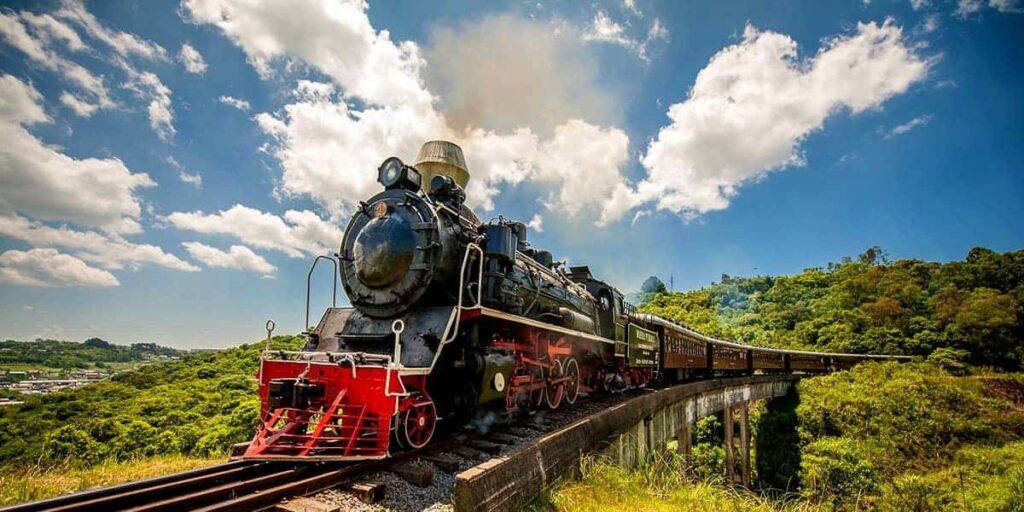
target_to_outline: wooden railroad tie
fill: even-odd
[[[275,512],[340,512],[340,507],[307,497],[294,498],[279,504],[274,508]]]
[[[456,473],[460,467],[460,461],[458,458],[444,454],[425,455],[423,459],[432,463],[443,471],[450,474]]]
[[[471,461],[481,458],[483,453],[479,451],[464,445],[462,446],[458,446],[449,451],[454,454]]]
[[[471,447],[477,450],[487,453],[491,455],[499,455],[502,449],[502,445],[495,443],[482,440],[475,440],[468,443]]]
[[[410,483],[419,487],[429,487],[433,482],[433,470],[427,466],[421,466],[410,463],[403,463],[391,467],[390,470]]]
[[[384,500],[386,489],[384,482],[358,482],[347,485],[345,489],[354,495],[361,501],[368,504],[374,504]]]
[[[499,433],[492,433],[487,436],[487,440],[506,445],[512,445],[516,444],[521,440],[518,438],[507,434]]]

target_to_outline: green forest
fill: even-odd
[[[80,343],[41,339],[29,342],[9,340],[0,341],[0,370],[9,367],[67,370],[97,367],[102,368],[111,363],[145,362],[158,357],[181,357],[187,352],[157,345],[153,343],[135,343],[129,346],[113,344],[98,338],[92,338]]]
[[[872,247],[859,256],[789,276],[741,278],[723,275],[721,281],[699,290],[677,293],[661,293],[654,296],[643,310],[675,320],[710,335],[757,345],[856,353],[878,353],[921,356],[954,368],[967,364],[1020,371],[1024,355],[1024,251],[998,253],[982,248],[973,248],[962,262],[936,263],[910,259],[890,261],[881,249]]]

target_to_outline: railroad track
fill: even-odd
[[[212,512],[256,511],[268,509],[289,498],[316,494],[378,471],[387,470],[414,460],[430,460],[432,455],[449,453],[462,447],[471,450],[481,443],[495,447],[497,443],[487,442],[536,420],[530,417],[523,417],[502,426],[488,434],[462,433],[432,444],[420,450],[400,452],[386,459],[355,463],[266,461],[238,460],[199,469],[143,480],[78,492],[44,500],[0,508],[0,512],[111,512],[115,511],[152,512],[164,511],[175,512],[193,511]],[[549,422],[560,423],[601,410],[618,399],[613,396],[599,399],[582,399],[575,410],[553,411],[546,414]],[[530,427],[542,431],[549,427]]]
[[[283,498],[324,490],[367,469],[368,464],[290,463],[271,461],[234,461],[223,464],[146,480],[79,492],[54,498],[0,509],[4,512],[56,512],[121,511],[144,512],[196,510],[201,511],[251,511],[271,507]]]
[[[360,476],[416,459],[438,450],[449,449],[466,441],[465,436],[458,436],[420,450],[400,453],[387,459],[354,463],[259,461],[241,460],[155,478],[78,492],[49,499],[1,508],[0,512],[111,512],[115,511],[136,512],[214,512],[257,511],[273,507],[284,499],[318,493]]]

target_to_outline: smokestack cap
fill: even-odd
[[[444,175],[452,177],[459,186],[463,188],[467,186],[470,175],[462,150],[457,144],[448,141],[437,140],[424,143],[417,156],[415,166],[423,175],[423,184],[429,184],[435,175]]]

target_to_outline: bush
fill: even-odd
[[[106,457],[108,453],[107,447],[97,442],[86,432],[70,424],[59,428],[46,438],[47,459],[53,462],[80,461],[91,464],[99,461]]]
[[[892,475],[911,469],[926,469],[946,466],[960,446],[971,443],[1000,444],[1020,438],[1024,433],[1024,416],[1008,401],[988,397],[983,383],[970,379],[956,379],[935,366],[924,364],[873,363],[859,365],[851,370],[805,380],[799,384],[801,403],[797,409],[800,420],[800,436],[805,445],[822,438],[837,437],[870,441],[876,469]]]
[[[946,347],[942,347],[933,351],[927,358],[927,362],[933,364],[954,375],[967,375],[969,368],[967,362],[970,356],[969,351]]]
[[[802,455],[802,468],[804,495],[814,500],[831,502],[834,506],[861,501],[865,497],[876,494],[880,486],[880,478],[854,440],[847,438],[825,438],[816,441],[807,446]]]

